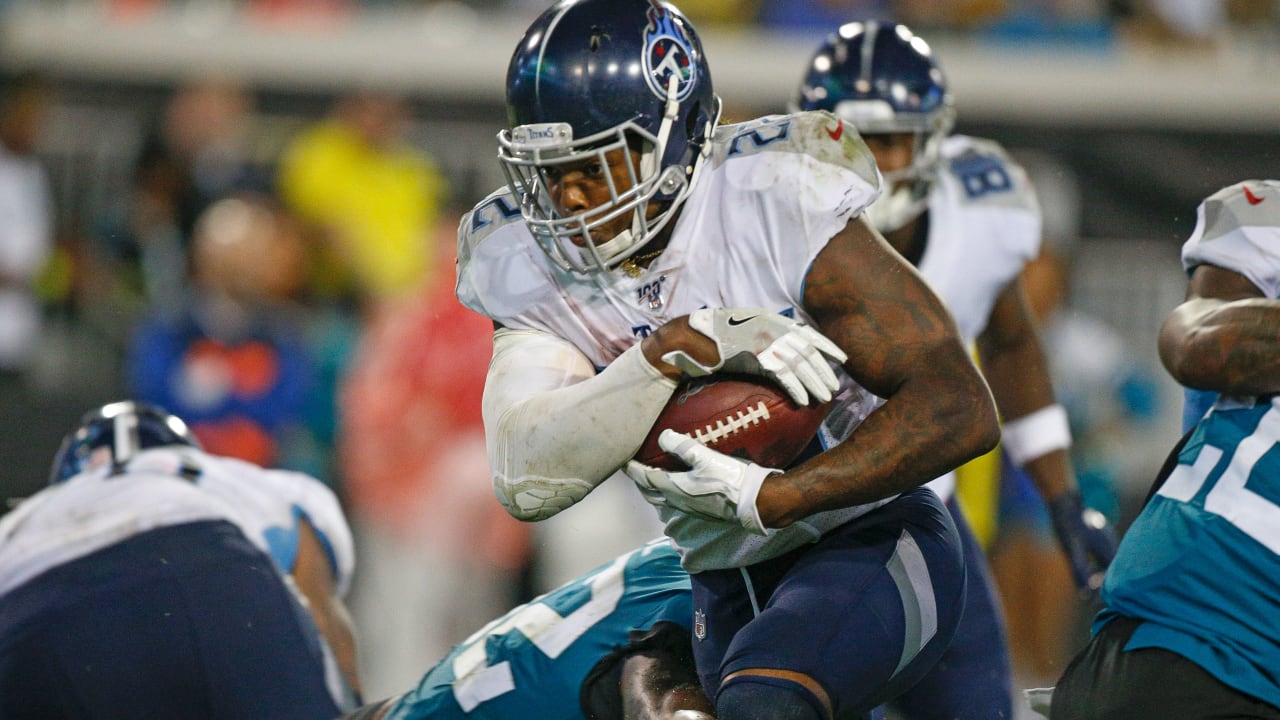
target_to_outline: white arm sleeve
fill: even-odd
[[[525,521],[544,520],[579,501],[633,457],[678,384],[664,376],[645,359],[637,343],[597,375],[588,359],[571,344],[544,332],[501,329],[494,336],[494,351],[485,385],[483,408],[487,450],[496,496],[512,516]]]

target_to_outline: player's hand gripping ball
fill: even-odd
[[[798,405],[779,387],[757,376],[722,374],[716,374],[682,383],[657,419],[634,459],[640,463],[669,470],[688,470],[687,465],[677,457],[661,450],[657,439],[664,429],[672,429],[690,436],[711,449],[770,468],[785,468],[797,458],[813,438],[830,409],[830,403],[813,403],[807,406]]]

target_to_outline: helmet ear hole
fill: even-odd
[[[697,136],[699,127],[705,122],[704,117],[704,109],[700,103],[695,103],[687,115],[686,114],[684,131],[685,137],[691,142],[697,142],[701,139]]]

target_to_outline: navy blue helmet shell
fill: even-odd
[[[562,0],[541,15],[527,31],[510,60],[506,95],[510,127],[543,123],[567,123],[573,127],[575,140],[606,131],[631,121],[656,134],[663,117],[669,81],[676,79],[676,99],[682,106],[680,129],[686,143],[675,143],[668,150],[675,151],[677,145],[685,145],[696,126],[712,121],[716,105],[711,77],[697,32],[675,7],[651,0]]]
[[[143,450],[155,447],[181,445],[199,448],[200,444],[188,427],[181,419],[153,405],[130,401],[108,403],[85,414],[76,430],[64,438],[53,462],[49,480],[50,484],[64,481],[91,467],[108,462],[117,470],[134,455]]]
[[[888,134],[913,134],[913,150],[909,166],[882,173],[884,192],[866,211],[866,218],[881,232],[897,231],[925,211],[929,193],[941,163],[943,143],[954,123],[954,107],[947,83],[930,46],[903,24],[870,21],[847,23],[825,39],[811,59],[791,110],[829,110],[863,135]]]
[[[923,131],[933,130],[939,119],[950,121],[952,101],[945,77],[929,45],[904,25],[871,21],[848,23],[827,38],[812,57],[794,104],[798,110],[827,110],[850,121],[861,133]]]
[[[658,0],[560,0],[534,21],[516,48],[508,68],[506,97],[510,129],[499,134],[499,157],[526,222],[543,250],[561,267],[580,272],[612,269],[652,239],[669,221],[690,190],[721,109],[697,32],[676,7]],[[611,188],[610,202],[573,215],[556,206],[553,178],[557,168],[587,161],[616,162],[623,154],[629,183]],[[631,218],[630,230],[612,232],[610,225],[623,216]],[[649,205],[656,202],[663,205],[656,213]],[[639,153],[638,162],[628,153]]]

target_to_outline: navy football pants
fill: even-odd
[[[47,571],[0,598],[0,719],[181,719],[310,720],[336,717],[340,712],[326,687],[318,634],[288,590],[270,559],[228,522],[196,522],[151,531]]]
[[[938,718],[962,718],[966,720],[1008,720],[1012,718],[1011,673],[1003,611],[986,561],[976,538],[953,498],[946,503],[961,536],[967,575],[967,588],[963,615],[951,644],[937,664],[917,685],[890,704],[908,720],[930,720]]]
[[[787,669],[818,679],[830,696],[836,718],[859,718],[914,685],[941,658],[961,618],[966,583],[960,537],[946,508],[931,490],[920,488],[825,534],[819,541],[781,557],[745,568],[698,573],[692,576],[694,609],[705,613],[705,637],[693,640],[699,674],[708,697],[716,698],[722,678],[738,670],[753,668]]]

